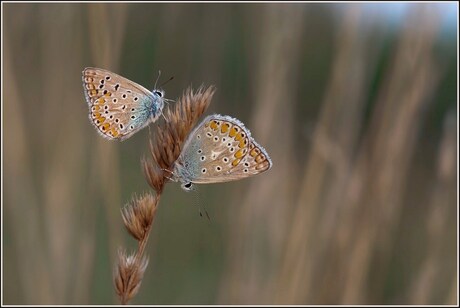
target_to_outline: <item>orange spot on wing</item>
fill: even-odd
[[[113,137],[117,137],[119,134],[119,133],[115,127],[113,127],[112,126],[111,131]]]
[[[233,126],[230,130],[229,135],[230,137],[234,137],[236,135],[237,131],[238,130],[234,127]]]
[[[218,125],[216,121],[211,121],[210,126],[213,130],[216,130],[218,127]]]
[[[245,153],[245,149],[241,149],[235,153],[234,156],[235,158],[239,158],[243,157]]]
[[[104,131],[109,130],[107,129],[111,126],[110,125],[109,123],[103,123],[105,124],[101,125],[101,129]]]
[[[255,148],[251,150],[250,155],[253,157],[257,156],[260,152],[261,151],[257,148]]]
[[[99,124],[101,124],[105,122],[105,117],[101,116],[95,119],[99,120]]]
[[[223,123],[221,127],[221,133],[226,133],[229,129],[230,125],[226,123]]]
[[[238,158],[236,159],[232,162],[232,166],[236,166],[240,163],[241,159],[242,158]]]

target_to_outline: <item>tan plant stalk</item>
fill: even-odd
[[[126,304],[137,294],[146,268],[148,264],[148,259],[144,254],[148,239],[155,217],[161,194],[170,174],[167,170],[172,170],[172,166],[180,154],[184,141],[201,116],[205,112],[211,101],[215,88],[211,86],[206,89],[200,87],[195,93],[189,87],[173,107],[165,111],[166,122],[155,127],[152,138],[150,138],[150,149],[151,159],[142,159],[142,165],[148,183],[156,191],[155,195],[148,193],[139,198],[133,198],[132,202],[128,203],[121,211],[124,224],[129,233],[138,241],[138,249],[130,255],[120,248],[118,255],[118,263],[114,271],[114,286],[121,303]]]

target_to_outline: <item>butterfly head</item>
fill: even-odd
[[[152,93],[154,97],[154,102],[150,107],[150,114],[153,120],[154,122],[158,116],[159,117],[162,112],[164,105],[165,99],[164,97],[165,93],[163,90],[155,89],[152,92]]]
[[[154,89],[152,92],[155,97],[162,99],[164,96],[165,92],[162,90]]]
[[[181,186],[185,191],[189,191],[194,190],[194,185],[193,187],[192,180],[193,176],[190,171],[190,165],[189,167],[190,162],[184,161],[183,157],[179,157],[175,163],[174,166],[173,175],[173,181],[177,181],[181,182]]]

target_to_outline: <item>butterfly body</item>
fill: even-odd
[[[226,182],[245,178],[265,171],[271,168],[272,164],[271,160],[266,151],[252,138],[250,133],[239,120],[226,116],[216,115],[212,115],[205,118],[190,134],[184,145],[181,153],[174,165],[173,174],[173,180],[182,182],[182,188],[190,191],[192,183],[200,184]]]
[[[112,72],[103,69],[95,68],[84,68],[82,75],[83,85],[85,96],[89,109],[89,118],[91,122],[100,134],[104,137],[111,140],[123,140],[128,138],[146,126],[151,122],[155,122],[162,113],[164,105],[164,92],[156,89],[150,91],[142,86]]]

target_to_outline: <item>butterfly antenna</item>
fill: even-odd
[[[169,79],[160,85],[160,88],[166,84],[170,81],[174,79],[174,76],[171,76]]]
[[[154,89],[158,89],[157,88],[156,86],[159,79],[161,75],[161,70],[158,71],[158,76],[155,82]]]

